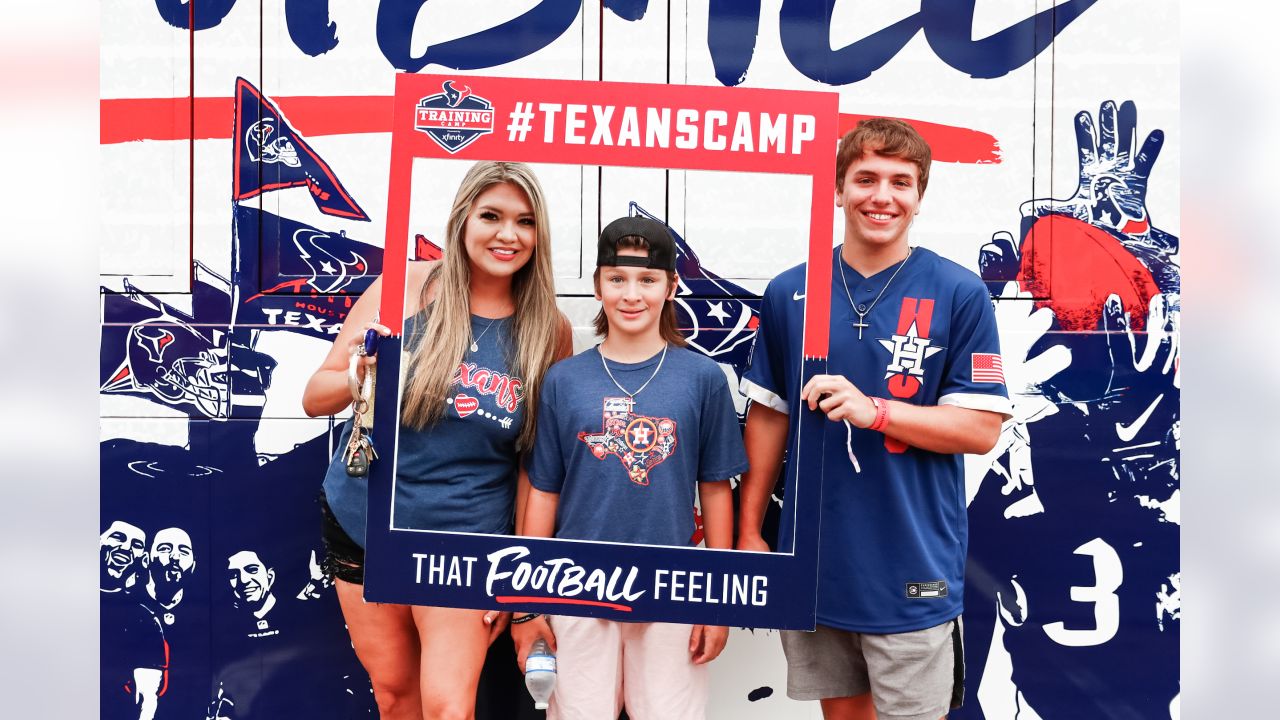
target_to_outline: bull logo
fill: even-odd
[[[325,245],[330,236],[326,233],[307,228],[296,230],[293,236],[293,242],[298,251],[300,257],[310,269],[311,275],[308,284],[317,291],[323,293],[335,293],[343,290],[354,281],[365,277],[368,269],[368,263],[361,255],[351,249],[341,251],[345,258],[329,250]]]

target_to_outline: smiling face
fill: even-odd
[[[145,541],[145,533],[137,527],[122,521],[115,521],[100,537],[100,556],[104,572],[103,579],[104,587],[108,584],[121,586],[142,562],[146,554]]]
[[[269,595],[275,577],[274,570],[267,568],[253,551],[240,551],[228,558],[228,578],[237,606],[255,609],[263,603]]]
[[[500,182],[488,187],[477,196],[465,221],[463,233],[465,247],[473,277],[509,279],[530,260],[537,241],[537,223],[533,207],[524,191],[509,182]]]
[[[166,528],[156,533],[150,552],[150,575],[156,582],[178,587],[194,568],[195,560],[189,535],[181,528]]]
[[[879,251],[900,245],[905,249],[908,231],[915,215],[919,212],[922,198],[917,164],[907,160],[879,155],[874,152],[867,152],[850,164],[836,195],[836,205],[843,209],[845,217],[845,243],[868,250]]]
[[[608,322],[608,335],[623,335],[638,339],[660,337],[659,327],[665,303],[675,298],[676,284],[672,282],[668,271],[660,269],[626,266],[601,266],[596,285],[596,297],[601,301],[603,310]],[[617,251],[617,256],[647,257],[647,250],[621,247]]]

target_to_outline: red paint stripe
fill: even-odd
[[[933,160],[942,162],[996,164],[1001,162],[1003,152],[998,141],[994,136],[980,131],[907,118],[898,118],[910,124],[930,145]],[[854,129],[859,121],[876,116],[841,113],[839,120],[839,132],[841,136],[848,131]]]
[[[233,113],[233,98],[183,98],[104,99],[100,101],[100,143],[105,145],[147,140],[224,139],[230,138]],[[273,99],[297,132],[310,136],[391,132],[392,96],[357,96],[339,97],[299,96]],[[1002,151],[995,136],[976,130],[905,118],[930,143],[935,161],[961,163],[1001,163]],[[839,116],[838,130],[841,136],[868,115],[843,114]]]
[[[632,607],[608,602],[570,598],[559,598],[528,596],[497,596],[493,598],[499,603],[558,604],[603,607],[625,612],[632,612]]]

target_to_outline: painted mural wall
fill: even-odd
[[[101,247],[101,587],[129,592],[102,594],[102,718],[146,718],[137,687],[157,680],[156,718],[376,717],[368,680],[349,646],[330,580],[322,573],[317,493],[342,418],[306,418],[300,395],[356,297],[381,271],[394,74],[418,72],[818,90],[839,92],[842,129],[871,114],[907,118],[931,141],[936,164],[911,240],[982,274],[995,302],[1014,416],[991,454],[965,459],[971,529],[966,614],[967,698],[954,718],[1177,718],[1179,688],[1179,147],[1177,9],[1157,0],[921,0],[914,2],[728,0],[383,0],[375,3],[286,0],[159,0],[102,7],[101,134],[105,208]],[[735,388],[753,340],[759,294],[772,274],[804,260],[808,189],[785,178],[719,173],[536,165],[549,196],[557,286],[579,350],[590,346],[592,246],[600,224],[634,209],[666,221],[680,237],[680,318],[694,347],[720,362]],[[736,628],[712,671],[712,718],[818,718],[818,707],[785,698],[785,665],[775,631]],[[434,162],[414,169],[438,193],[416,198],[410,226],[419,258],[439,257],[445,216],[464,165]],[[534,717],[508,654],[496,648],[482,683],[481,718]]]

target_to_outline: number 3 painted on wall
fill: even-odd
[[[1116,551],[1107,543],[1098,537],[1076,548],[1075,554],[1092,556],[1096,584],[1089,586],[1071,586],[1070,597],[1075,602],[1092,602],[1094,606],[1095,628],[1087,630],[1069,630],[1062,621],[1045,624],[1042,628],[1051,639],[1063,646],[1078,647],[1099,645],[1108,641],[1116,634],[1119,624],[1119,599],[1115,592],[1123,581],[1122,563]]]

